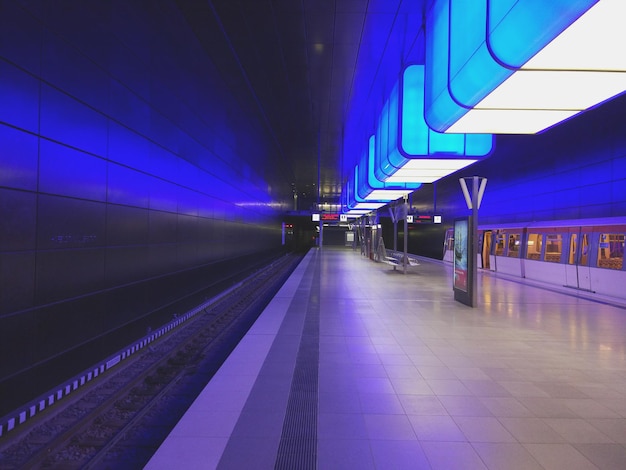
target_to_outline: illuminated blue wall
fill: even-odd
[[[481,220],[485,222],[568,219],[624,216],[626,212],[626,137],[623,132],[626,121],[626,96],[622,96],[538,136],[502,136],[498,138],[498,159],[495,166],[484,165],[475,170],[493,175],[488,184],[484,205],[481,209]]]
[[[278,180],[276,151],[262,123],[246,105],[242,96],[234,97],[227,85],[230,80],[199,45],[173,2],[75,1],[53,2],[12,2],[2,2],[0,25],[0,357],[12,359],[0,361],[0,381],[69,348],[92,339],[183,295],[260,259],[261,255],[280,248],[281,238],[279,212],[285,208],[281,194],[288,182]],[[229,54],[229,49],[216,47],[215,54]]]
[[[463,197],[458,180],[459,177],[483,176],[489,179],[479,213],[479,225],[487,227],[494,224],[576,219],[623,217],[626,213],[626,134],[623,129],[626,124],[626,96],[622,96],[539,135],[497,135],[495,153],[487,160],[461,171],[434,184],[425,184],[410,197],[412,207],[420,214],[439,214],[443,216],[443,224],[414,225],[409,232],[408,252],[441,259],[445,229],[451,227],[455,218],[470,214]],[[393,242],[393,228],[390,219],[382,218],[385,241],[390,247]],[[404,235],[401,229],[398,235],[400,246]]]
[[[489,160],[475,165],[437,183],[436,189],[431,185],[425,185],[413,195],[414,206],[423,212],[432,212],[435,205],[438,213],[444,214],[444,221],[451,225],[453,218],[468,214],[458,181],[458,177],[483,176],[489,179],[479,216],[481,225],[551,220],[625,216],[626,212],[626,135],[623,128],[626,123],[626,96],[621,96],[539,135],[500,135],[496,137],[496,150]]]

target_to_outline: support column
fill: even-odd
[[[406,274],[408,261],[408,222],[407,218],[408,212],[408,196],[404,196],[403,214],[404,226],[404,245],[403,268],[403,273]]]
[[[471,196],[469,193],[466,180],[470,178],[460,178],[459,180],[468,209],[472,211],[469,220],[468,234],[469,240],[467,258],[467,296],[461,295],[457,296],[455,291],[455,298],[472,307],[477,307],[478,291],[477,273],[478,239],[478,213],[487,182],[486,178],[475,176],[471,178],[472,190]],[[455,241],[455,252],[456,250],[456,239]]]

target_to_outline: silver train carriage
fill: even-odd
[[[479,225],[477,262],[478,268],[527,279],[547,284],[569,287],[605,296],[626,300],[626,265],[624,261],[624,253],[626,233],[626,217],[547,221],[512,224],[491,224],[487,226]],[[444,261],[452,261],[454,246],[454,231],[450,228],[446,233],[444,244]]]

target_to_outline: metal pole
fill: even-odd
[[[471,219],[472,241],[473,239],[471,252],[472,260],[472,280],[473,278],[472,287],[472,307],[476,307],[478,298],[477,260],[478,250],[478,212],[479,200],[478,195],[480,183],[478,175],[473,177],[472,198],[472,215]]]
[[[393,234],[393,250],[397,252],[397,222],[398,220],[397,215],[397,211],[395,207],[389,207],[389,211],[392,219],[394,231]]]
[[[321,250],[323,243],[323,222],[320,216],[319,227],[319,247]]]
[[[403,269],[403,273],[406,274],[408,257],[407,250],[408,252],[408,220],[407,222],[408,208],[407,198],[405,195],[404,202],[404,241],[404,246]]]
[[[394,237],[393,250],[396,251],[397,251],[397,239],[398,233],[397,220],[394,220]]]
[[[391,206],[388,209],[392,219],[393,225],[393,249],[394,253],[397,252],[397,212],[395,207]],[[395,264],[393,268],[395,272],[397,267]]]

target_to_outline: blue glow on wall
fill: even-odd
[[[551,129],[541,136],[523,135],[503,135],[497,137],[498,143],[496,151],[489,159],[477,164],[472,170],[478,175],[487,177],[489,181],[480,210],[480,221],[481,225],[535,221],[608,217],[620,217],[626,213],[626,139],[623,128],[626,117],[626,94],[576,118]],[[437,183],[437,208],[447,221],[468,211],[456,178],[450,178]],[[426,210],[432,206],[433,195],[428,186],[412,195],[413,206]]]
[[[164,14],[173,4],[95,2],[84,8],[53,8],[42,2],[3,2],[0,23],[0,286],[0,356],[16,359],[0,363],[0,396],[6,397],[6,380],[49,360],[133,321],[224,278],[230,265],[241,271],[266,254],[281,247],[281,217],[291,199],[290,180],[275,169],[281,164],[274,139],[231,87],[228,74],[239,74],[238,69],[217,71],[213,58],[230,50],[204,50],[182,16]],[[93,6],[102,14],[84,18]]]

